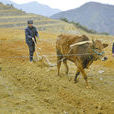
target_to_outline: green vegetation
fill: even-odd
[[[72,24],[77,28],[81,29],[88,33],[95,34],[110,35],[108,34],[110,33],[102,32],[104,33],[99,33],[94,30],[90,29],[88,29],[88,28],[84,26],[79,23],[77,23],[73,21],[68,21],[68,19],[66,18],[62,18],[59,20],[61,20],[68,23]]]
[[[99,34],[106,35],[111,35],[109,33],[105,32]]]
[[[10,6],[8,7],[14,8],[13,4],[7,4],[7,6]]]
[[[64,21],[65,22],[69,22],[67,18],[61,18],[60,20]]]

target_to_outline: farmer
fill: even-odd
[[[113,42],[112,49],[112,55],[114,58],[114,44]]]
[[[35,43],[37,43],[36,38],[37,36],[39,39],[39,35],[37,31],[36,27],[33,26],[33,22],[34,21],[30,20],[26,23],[28,23],[28,26],[25,30],[26,42],[28,46],[29,50],[29,56],[31,64],[33,61],[33,55],[35,51]]]

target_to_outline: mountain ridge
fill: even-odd
[[[14,2],[9,0],[5,0],[4,2],[4,0],[0,0],[0,2],[6,5],[7,4],[12,4],[15,8],[20,9],[28,13],[32,13],[37,14],[44,16],[50,17],[52,15],[61,11],[62,10],[56,9],[54,9],[50,7],[49,6],[44,4],[40,4],[40,3],[35,1],[22,4],[18,4]]]
[[[66,18],[70,21],[73,21],[81,24],[82,25],[83,25],[98,32],[106,32],[112,35],[114,35],[114,23],[113,25],[114,21],[114,12],[113,14],[114,9],[114,5],[104,4],[96,2],[89,2],[83,5],[78,8],[73,9],[65,11],[52,15],[51,18],[56,19]]]

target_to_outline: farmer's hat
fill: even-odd
[[[33,20],[28,20],[28,24],[33,24]]]

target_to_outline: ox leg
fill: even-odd
[[[60,75],[60,71],[61,63],[62,62],[61,59],[58,59],[57,61],[57,65],[58,73],[58,77]]]
[[[77,83],[77,77],[78,77],[80,73],[79,69],[78,69],[75,76],[74,82]]]
[[[87,76],[81,64],[80,60],[77,60],[76,63],[76,67],[77,65],[78,69],[81,73],[86,83],[86,87],[89,88],[88,83]]]
[[[81,72],[84,79],[86,83],[86,87],[89,88],[88,83],[87,76],[84,70],[85,69],[80,69]]]
[[[67,64],[67,60],[65,59],[64,58],[63,62],[66,69],[66,75],[68,75],[69,69]]]
[[[61,64],[63,57],[63,56],[60,50],[58,49],[56,50],[57,54],[57,65],[58,73],[58,77],[60,74],[60,70]]]

